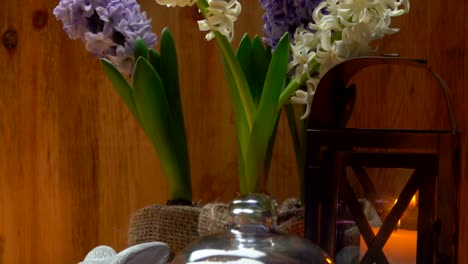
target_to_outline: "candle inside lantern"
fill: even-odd
[[[400,229],[401,221],[399,219],[396,229],[392,233],[385,244],[383,250],[384,254],[387,258],[390,264],[416,264],[417,237],[417,230]],[[364,255],[367,250],[367,246],[361,235],[360,246],[360,260]],[[414,195],[408,207],[412,210],[417,206],[416,195]],[[372,228],[374,233],[374,234],[378,234],[379,228]],[[396,198],[394,204],[396,204],[397,200]]]
[[[417,231],[413,230],[399,229],[393,232],[385,244],[383,251],[388,260],[390,264],[412,264],[416,263],[416,255],[417,235]],[[365,252],[367,251],[367,247],[361,235],[360,248],[360,260],[363,257]],[[377,233],[379,229],[377,228],[373,228],[374,233]]]

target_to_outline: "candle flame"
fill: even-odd
[[[415,208],[417,206],[416,195],[415,193],[412,198],[409,205],[410,208]],[[397,225],[395,226],[395,230],[396,230],[400,229],[401,225],[401,219],[399,219]],[[398,199],[395,199],[394,204],[395,205],[397,203]]]
[[[416,194],[414,194],[411,200],[409,205],[412,207],[416,207],[417,202],[416,199]],[[394,204],[395,205],[397,203],[398,199],[395,199]]]
[[[400,230],[401,223],[401,219],[399,219],[397,225],[395,226],[395,230],[396,232],[399,228]],[[395,205],[397,203],[398,199],[395,199],[394,204]]]
[[[416,193],[412,198],[410,204],[411,207],[416,207]]]

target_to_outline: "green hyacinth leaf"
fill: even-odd
[[[255,69],[252,64],[251,60],[252,56],[252,48],[251,41],[248,35],[244,34],[243,38],[242,38],[237,51],[236,56],[239,62],[245,76],[250,89],[250,93],[252,94],[252,98],[254,98],[251,84],[252,84],[253,77],[255,74]]]
[[[272,56],[271,62],[268,70],[264,85],[262,96],[260,100],[254,124],[251,132],[246,159],[247,186],[248,192],[254,192],[263,191],[268,177],[263,166],[268,158],[267,154],[270,142],[273,142],[270,138],[273,134],[279,113],[279,111],[277,107],[280,95],[286,80],[287,68],[289,57],[289,38],[287,33],[281,39],[276,48]]]
[[[172,118],[163,83],[158,73],[156,72],[147,59],[140,57],[136,63],[133,79],[134,95],[136,107],[141,118],[144,129],[151,140],[157,152],[166,180],[169,191],[170,199],[182,199],[191,201],[192,197],[191,188],[191,183],[189,171],[183,160],[178,154],[177,148],[173,146],[177,144],[172,122]]]
[[[148,50],[148,59],[151,64],[155,70],[159,73],[160,72],[161,62],[161,58],[160,54],[156,51],[152,49]]]
[[[246,115],[245,110],[242,106],[241,101],[240,95],[235,82],[232,71],[230,71],[230,67],[227,66],[226,58],[222,55],[222,61],[224,65],[223,69],[224,69],[225,76],[229,89],[231,101],[235,115],[235,123],[238,146],[239,177],[240,181],[240,189],[241,193],[245,193],[246,189],[245,170],[244,172],[245,167],[244,163],[245,163],[247,149],[250,132]]]
[[[105,73],[115,89],[122,99],[127,106],[129,110],[134,116],[140,124],[142,124],[135,104],[133,95],[133,91],[131,87],[125,78],[117,68],[108,60],[103,58],[101,60],[101,64],[103,68]]]
[[[135,40],[134,47],[134,56],[136,61],[139,57],[147,58],[148,56],[148,48],[145,42],[139,37]]]
[[[263,167],[264,175],[269,175],[271,164],[273,149],[274,143],[276,136],[277,129],[279,122],[280,113],[278,113],[277,117],[274,123],[275,123],[272,133],[269,137],[268,143],[267,144],[267,148],[264,161],[263,163]]]
[[[183,120],[182,115],[182,109],[180,97],[180,93],[178,72],[178,68],[177,55],[175,45],[171,34],[167,28],[164,28],[161,34],[160,67],[160,75],[164,84],[165,89],[167,98],[170,105],[171,112],[175,114],[174,116],[180,117],[180,120]]]
[[[180,94],[179,87],[178,68],[177,55],[175,46],[174,41],[170,32],[166,27],[161,33],[160,64],[161,64],[159,73],[165,86],[169,102],[173,102],[178,101],[179,103],[178,107],[180,110]]]
[[[250,130],[252,128],[256,111],[256,107],[251,95],[248,82],[238,59],[236,55],[233,51],[229,42],[227,38],[220,33],[221,32],[214,31],[214,34],[217,41],[221,50],[223,57],[223,61],[224,67],[227,67],[233,79],[235,86],[228,86],[232,89],[236,89],[239,95],[240,101],[234,103],[240,103],[244,109],[245,114],[249,129]]]
[[[271,58],[271,51],[265,48],[261,40],[257,35],[252,41],[252,53],[251,51],[252,59],[252,64],[255,71],[252,77],[251,84],[251,90],[253,95],[254,101],[258,104],[262,95],[262,92],[266,76]]]
[[[184,160],[184,162],[188,167],[189,161],[188,146],[186,136],[183,112],[180,95],[180,91],[178,71],[178,62],[176,49],[174,41],[170,32],[167,28],[164,28],[161,34],[160,65],[160,75],[164,84],[166,97],[169,103],[169,107],[171,114],[174,128],[173,133],[178,140],[175,142],[179,157]]]

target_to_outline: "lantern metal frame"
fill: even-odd
[[[307,146],[305,176],[305,236],[319,245],[334,257],[336,230],[338,195],[349,208],[368,248],[360,263],[389,263],[383,252],[383,247],[409,204],[414,194],[419,191],[416,264],[439,263],[457,263],[458,241],[460,161],[460,131],[457,125],[447,86],[441,77],[432,71],[424,60],[395,57],[361,57],[340,63],[325,74],[320,82],[315,95],[307,130]],[[399,67],[410,67],[424,70],[437,80],[444,95],[451,128],[444,130],[369,129],[353,128],[345,128],[343,125],[352,113],[356,86],[351,83],[352,77],[361,70],[376,65],[395,65]],[[377,235],[374,234],[364,214],[347,176],[346,167],[351,168],[369,200],[375,200],[378,194],[364,168],[374,167],[383,168],[409,168],[415,169],[393,207],[385,219]]]

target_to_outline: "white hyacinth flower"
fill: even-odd
[[[373,19],[373,14],[369,11],[374,10],[380,12],[389,8],[384,4],[385,0],[345,0],[340,2],[337,6],[338,16],[352,23],[365,23]]]
[[[409,3],[408,0],[402,0],[398,1],[394,0],[345,0],[339,2],[336,6],[337,13],[335,15],[343,21],[353,24],[358,23],[374,23],[375,20],[379,20],[383,19],[385,20],[390,17],[399,16],[405,13],[409,7]],[[403,5],[405,9],[400,9],[398,8]]]
[[[336,41],[325,49],[321,49],[317,52],[316,61],[320,64],[319,71],[320,77],[324,76],[326,72],[339,63],[343,62],[347,58],[342,55],[347,53],[346,47],[342,41]]]
[[[231,42],[234,35],[234,23],[237,19],[241,12],[241,7],[240,3],[236,0],[231,0],[227,2],[223,0],[208,0],[209,6],[207,9],[205,17],[206,19],[197,22],[201,31],[210,31],[206,36],[206,40],[210,40],[214,38],[214,34],[213,31],[217,31],[228,38]]]
[[[303,118],[309,114],[311,101],[319,79],[324,76],[327,71],[337,64],[354,57],[370,55],[377,51],[369,45],[373,40],[380,39],[386,35],[396,33],[398,29],[390,27],[391,18],[408,12],[410,7],[409,0],[326,0],[321,2],[313,12],[313,23],[308,24],[308,29],[298,28],[294,35],[294,39],[291,45],[292,59],[288,65],[288,69],[294,71],[296,81],[300,83],[305,80],[307,91],[297,91],[291,99],[292,103],[308,104]]]
[[[404,5],[403,6],[403,7],[406,13],[409,12],[410,8],[410,4],[409,0],[399,0],[401,1],[396,1],[398,2],[398,6]]]
[[[358,24],[353,26],[345,27],[342,32],[342,40],[343,44],[346,48],[347,54],[344,56],[350,58],[354,57],[367,55],[375,53],[376,50],[370,47],[369,43],[374,39],[375,33],[372,29],[374,29],[367,24]]]
[[[175,7],[177,6],[182,7],[187,6],[191,6],[197,2],[197,0],[155,0],[157,3],[161,5],[165,5],[169,7]]]
[[[303,75],[310,75],[310,70],[309,66],[314,59],[316,55],[315,50],[319,40],[317,36],[313,33],[307,30],[303,27],[296,28],[295,37],[295,43],[291,45],[292,60],[288,63],[288,70],[295,69],[295,77],[297,82],[300,82]]]
[[[299,118],[302,120],[306,118],[307,118],[310,113],[313,99],[319,80],[319,78],[315,77],[307,80],[306,83],[307,91],[299,90],[298,89],[292,97],[291,96],[290,102],[293,104],[299,104],[306,105],[306,110],[304,114]]]
[[[403,11],[404,9],[405,13],[409,12],[410,7],[410,3],[409,0],[381,0],[382,2],[388,6],[389,6],[390,9],[396,9],[401,8],[402,5],[403,7]]]

